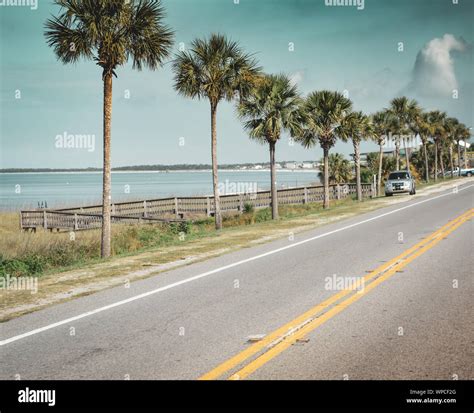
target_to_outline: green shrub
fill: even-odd
[[[243,213],[248,214],[250,214],[254,212],[254,205],[248,202],[244,204]]]
[[[31,275],[39,274],[43,272],[45,269],[47,265],[47,261],[46,257],[35,254],[34,255],[30,255],[25,257],[23,260],[23,264],[25,264],[28,269],[28,273]]]
[[[39,274],[45,270],[47,261],[46,257],[42,257],[38,255],[29,255],[21,258],[9,259],[0,259],[0,277],[4,277],[8,275],[15,277],[30,276]]]
[[[169,226],[170,230],[175,234],[178,235],[181,233],[189,234],[190,233],[192,228],[192,224],[186,221],[182,221],[184,222],[175,223],[171,223]]]
[[[272,219],[272,217],[271,210],[268,208],[264,208],[266,209],[261,209],[256,212],[255,217],[255,222],[258,223],[268,221]]]
[[[4,277],[7,275],[18,277],[28,275],[29,271],[28,265],[21,260],[15,259],[10,260],[2,260],[0,271],[0,276]]]

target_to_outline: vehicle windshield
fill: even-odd
[[[409,174],[406,172],[394,172],[389,175],[389,180],[396,180],[409,179]]]

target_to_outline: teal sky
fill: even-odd
[[[462,0],[456,5],[450,0],[365,0],[364,9],[325,6],[325,0],[242,0],[237,4],[232,0],[163,0],[167,13],[166,23],[176,31],[176,50],[181,41],[187,46],[191,40],[215,32],[223,33],[240,42],[245,51],[255,54],[266,72],[284,72],[292,76],[303,94],[319,89],[347,90],[356,109],[369,113],[387,106],[390,99],[403,93],[415,98],[427,109],[439,108],[473,127],[473,41],[474,1]],[[59,10],[48,0],[39,0],[37,11],[26,7],[0,6],[1,168],[18,167],[100,167],[102,160],[102,93],[101,70],[90,60],[67,66],[57,61],[52,50],[47,47],[43,34],[44,21]],[[137,72],[126,66],[118,69],[118,79],[114,79],[112,142],[112,166],[144,164],[210,163],[210,116],[208,103],[190,100],[178,96],[172,87],[172,74],[168,63],[161,70]],[[267,149],[248,139],[235,115],[234,105],[225,103],[220,106],[218,116],[218,158],[220,163],[267,162]],[[446,51],[452,60],[433,68],[429,60],[414,71],[417,55],[429,42],[450,34],[458,46]],[[56,148],[56,135],[69,134],[90,134],[96,137],[95,151]],[[290,146],[285,135],[277,148],[277,160],[321,159],[320,148],[306,150],[297,145]],[[347,154],[351,152],[351,145],[339,143],[335,150]],[[449,92],[453,83],[458,85],[459,97],[455,100]],[[430,94],[425,84],[435,84],[437,92]],[[372,144],[364,144],[363,150],[375,149]],[[404,52],[398,52],[399,42],[403,42]],[[294,51],[289,51],[289,42],[294,43]],[[124,98],[128,89],[131,98]],[[18,90],[22,97],[16,100]],[[185,144],[180,146],[182,136]]]

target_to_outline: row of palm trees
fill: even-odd
[[[430,139],[433,141],[435,158],[433,179],[437,181],[439,174],[438,158],[440,159],[441,175],[445,175],[445,166],[443,160],[444,151],[449,151],[451,177],[454,177],[453,148],[455,144],[458,152],[458,166],[461,170],[461,142],[466,142],[470,137],[470,129],[456,118],[448,117],[447,113],[437,110],[425,112],[415,100],[410,100],[404,96],[392,100],[389,108],[374,114],[372,120],[376,134],[376,140],[380,147],[380,156],[383,156],[383,145],[387,143],[387,138],[393,134],[398,138],[395,142],[396,169],[400,169],[400,144],[404,143],[404,135],[408,140],[418,136],[421,140],[425,164],[425,181],[430,182],[430,170],[427,149]],[[406,168],[410,170],[410,148],[405,146]],[[381,175],[379,172],[379,188]]]
[[[353,110],[352,102],[341,93],[326,90],[312,92],[305,98],[300,95],[297,88],[286,74],[265,74],[253,56],[243,51],[239,44],[219,34],[212,34],[208,39],[195,39],[188,50],[180,52],[173,57],[174,89],[184,97],[209,101],[211,118],[211,151],[216,230],[223,228],[218,187],[217,136],[217,114],[221,101],[236,102],[237,114],[250,138],[268,145],[271,169],[272,217],[278,219],[278,207],[276,181],[276,147],[283,133],[287,133],[297,141],[308,148],[318,145],[322,148],[324,157],[324,207],[329,208],[329,187],[328,156],[338,139],[353,142],[358,200],[362,199],[360,171],[360,142],[366,139],[375,140],[380,146],[380,169],[382,164],[383,148],[389,135],[409,132],[419,134],[426,149],[428,138],[433,137],[437,150],[443,151],[449,142],[468,139],[469,131],[464,125],[442,112],[424,113],[415,101],[402,97],[393,100],[389,108],[370,116]],[[145,67],[155,71],[172,55],[174,32],[164,24],[164,10],[160,0],[55,0],[61,11],[46,22],[46,38],[59,60],[65,63],[75,63],[81,58],[94,60],[101,69],[104,88],[103,109],[104,154],[103,159],[103,214],[101,252],[102,257],[110,257],[111,219],[111,171],[110,162],[113,76],[117,76],[116,70],[131,60],[134,68],[140,70]],[[400,140],[396,139],[397,170],[400,165]],[[406,150],[406,164],[409,169],[409,156]],[[448,145],[451,155],[453,147]],[[379,189],[381,176],[379,169]],[[436,172],[438,159],[436,154]]]

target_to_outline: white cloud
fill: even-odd
[[[298,71],[290,75],[290,81],[293,86],[298,85],[302,84],[301,83],[304,79],[304,71]]]
[[[458,89],[458,84],[455,73],[454,62],[450,52],[456,51],[463,52],[467,50],[468,46],[463,39],[457,39],[453,34],[446,34],[441,38],[435,38],[428,42],[418,54],[416,60],[413,71],[412,78],[409,88],[416,92],[421,96],[450,96],[454,89]]]

